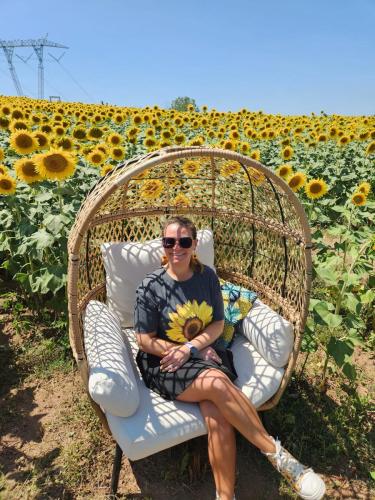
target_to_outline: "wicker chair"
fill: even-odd
[[[182,214],[192,219],[198,227],[211,228],[214,236],[215,266],[219,277],[255,290],[261,300],[290,322],[294,329],[294,346],[277,392],[259,410],[270,409],[277,404],[287,385],[296,363],[307,314],[311,280],[311,242],[309,226],[302,206],[289,186],[266,167],[248,157],[226,150],[197,147],[172,147],[137,157],[117,166],[98,182],[88,195],[79,212],[70,234],[68,245],[69,255],[68,289],[70,336],[71,346],[84,383],[87,388],[89,373],[83,337],[83,314],[90,300],[106,301],[105,275],[100,247],[103,242],[144,241],[160,237],[160,220],[166,216]],[[111,491],[116,491],[122,451],[117,444]],[[99,406],[91,400],[93,406],[105,428],[109,430],[105,415]]]

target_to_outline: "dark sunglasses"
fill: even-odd
[[[178,242],[180,247],[186,249],[191,248],[193,243],[193,239],[190,237],[172,238],[174,237],[163,237],[162,240],[162,246],[165,248],[174,248],[174,247],[177,241]]]

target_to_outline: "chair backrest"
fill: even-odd
[[[166,217],[178,214],[186,215],[194,221],[198,228],[211,228],[214,236],[215,264],[218,275],[230,281],[250,288],[257,292],[261,300],[278,312],[294,325],[295,343],[279,391],[262,409],[274,407],[284,390],[294,368],[307,315],[311,278],[311,236],[305,213],[298,199],[286,183],[265,166],[245,156],[226,150],[197,147],[165,149],[138,157],[116,167],[98,182],[88,195],[77,216],[69,237],[68,248],[69,253],[68,292],[71,347],[86,382],[87,366],[85,357],[82,328],[82,315],[90,299],[105,301],[105,276],[100,246],[103,242],[144,241],[161,236],[161,223]]]

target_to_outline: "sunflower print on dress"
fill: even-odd
[[[213,308],[204,301],[200,304],[195,300],[193,300],[181,305],[176,305],[176,312],[170,312],[169,317],[171,321],[167,324],[170,328],[166,330],[166,334],[170,340],[180,343],[184,343],[196,337],[206,326],[212,322]]]

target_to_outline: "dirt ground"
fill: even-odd
[[[7,374],[3,377],[2,398],[0,402],[0,421],[1,431],[0,454],[0,496],[1,500],[36,499],[104,499],[108,497],[114,449],[114,442],[101,428],[90,406],[75,368],[54,371],[47,377],[29,376],[19,381],[12,354],[10,350],[5,357]],[[206,438],[203,437],[145,459],[131,463],[123,457],[118,494],[119,499],[170,500],[213,499],[216,494],[205,450],[207,445]],[[238,436],[238,454],[236,496],[237,500],[269,500],[281,498],[296,498],[284,481],[258,451]],[[323,475],[327,485],[327,498],[364,499],[374,498],[368,488],[368,483],[354,478],[348,474],[348,464],[337,464],[337,473],[327,473],[314,463],[314,468]],[[0,338],[0,349],[6,350],[10,343],[16,341],[7,325],[3,322]],[[368,357],[362,363],[368,363]]]

